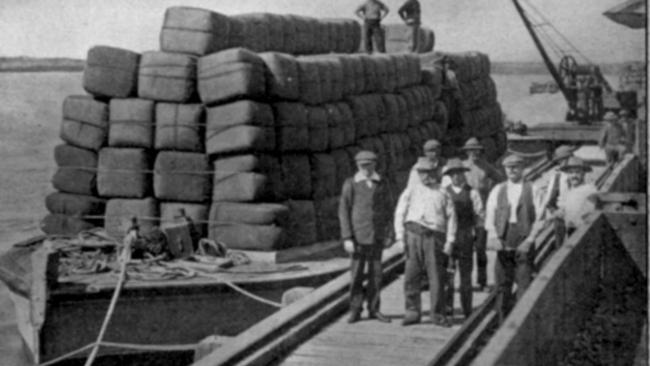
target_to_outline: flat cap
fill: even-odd
[[[457,172],[464,172],[469,171],[469,169],[463,165],[462,161],[458,159],[449,159],[443,170],[443,175],[446,175],[451,174]]]
[[[617,117],[615,113],[611,111],[609,111],[604,115],[603,120],[608,121],[616,121],[617,119]]]
[[[417,171],[432,171],[436,169],[435,165],[427,159],[425,158],[419,158],[414,167]]]
[[[464,150],[484,150],[484,146],[480,143],[478,139],[474,137],[468,139],[464,146],[461,148]]]
[[[441,145],[439,141],[435,139],[430,139],[425,142],[423,147],[424,151],[429,151],[441,148]]]
[[[525,161],[521,156],[514,154],[508,156],[503,160],[502,165],[507,167],[510,166],[520,166],[525,164]]]
[[[355,161],[359,162],[362,161],[375,161],[377,160],[377,156],[374,152],[367,150],[363,150],[358,152],[355,156]]]

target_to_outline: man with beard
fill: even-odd
[[[585,163],[582,159],[575,157],[571,157],[562,165],[561,170],[567,175],[568,187],[567,192],[558,203],[558,209],[554,214],[555,217],[564,220],[566,226],[567,236],[574,232],[577,227],[583,222],[584,217],[591,212],[595,211],[596,207],[593,197],[598,191],[595,185],[585,182],[585,176],[587,172],[591,171],[591,167]]]
[[[405,307],[405,316],[401,325],[406,326],[420,322],[421,314],[421,274],[426,273],[429,283],[432,323],[441,326],[450,326],[450,321],[445,315],[446,309],[445,298],[442,285],[446,279],[446,268],[448,257],[451,254],[457,228],[457,219],[452,199],[445,191],[439,188],[439,168],[430,161],[422,158],[414,167],[421,182],[407,187],[400,196],[395,213],[394,227],[397,244],[403,246],[406,259],[404,281]]]

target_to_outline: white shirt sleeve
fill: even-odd
[[[495,213],[497,202],[498,193],[502,184],[497,184],[492,190],[489,195],[486,203],[485,216],[485,222],[484,227],[487,233],[487,239],[496,239],[497,237],[495,225],[494,221],[495,219]]]
[[[411,188],[420,183],[419,181],[420,179],[416,169],[412,168],[410,171],[406,187],[409,188]]]
[[[480,227],[484,226],[485,216],[485,209],[480,195],[477,190],[473,189],[470,192],[470,196],[473,204],[474,212],[476,216],[476,227]]]
[[[452,183],[451,179],[449,175],[444,175],[441,180],[441,187],[444,188],[445,188],[452,185]]]
[[[394,225],[395,237],[396,241],[400,241],[404,239],[404,223],[409,207],[410,203],[410,199],[412,188],[407,187],[400,196],[397,204],[394,216]]]
[[[445,211],[447,216],[446,239],[446,243],[454,243],[456,239],[457,222],[457,218],[454,206],[453,201],[449,195],[445,191],[446,204]]]

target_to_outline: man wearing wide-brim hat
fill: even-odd
[[[453,203],[457,218],[457,230],[448,268],[458,268],[460,275],[460,297],[462,309],[465,317],[469,317],[472,312],[472,283],[473,251],[476,232],[478,228],[483,229],[485,212],[483,202],[478,191],[467,184],[466,175],[469,170],[460,159],[449,159],[442,173],[451,178],[451,184],[445,188]],[[454,289],[454,280],[453,276],[443,282],[447,285],[446,294],[447,306],[453,309]]]
[[[444,190],[439,188],[439,167],[427,159],[420,159],[414,167],[421,184],[412,184],[405,189],[400,196],[394,216],[394,227],[396,242],[403,246],[406,260],[404,278],[405,314],[402,324],[406,326],[420,322],[421,316],[421,282],[422,274],[426,273],[429,285],[432,323],[441,326],[449,326],[450,322],[446,316],[445,298],[443,294],[442,282],[445,278],[447,257],[452,251],[457,225],[457,220],[452,199]]]
[[[617,162],[627,150],[627,140],[625,131],[618,121],[617,115],[610,111],[605,114],[603,118],[605,123],[601,133],[601,136],[599,140],[599,146],[604,150],[607,163],[611,165]]]
[[[523,173],[525,162],[522,157],[515,155],[509,155],[502,161],[506,171],[507,180],[495,186],[489,195],[486,206],[486,213],[485,228],[487,232],[488,249],[497,251],[497,256],[495,266],[495,277],[497,288],[497,308],[501,322],[513,306],[515,300],[512,296],[512,287],[516,282],[517,288],[517,299],[520,298],[532,280],[534,253],[534,238],[531,234],[536,220],[536,209],[532,184],[524,180]]]
[[[567,175],[568,181],[568,189],[565,195],[558,201],[558,209],[554,216],[564,220],[567,230],[569,236],[583,221],[586,216],[591,212],[595,211],[596,207],[593,197],[598,191],[597,187],[593,184],[585,182],[585,175],[593,169],[581,159],[577,157],[571,157],[564,162],[560,169]]]
[[[423,149],[424,156],[418,158],[417,164],[422,161],[427,161],[432,164],[436,173],[436,177],[440,180],[436,183],[445,186],[450,183],[447,177],[446,181],[442,181],[444,178],[442,174],[442,170],[447,161],[442,156],[442,145],[437,139],[431,139],[424,142]],[[422,182],[414,165],[409,174],[407,185],[407,187],[414,185],[420,185]]]
[[[350,270],[351,276],[349,314],[348,323],[354,323],[360,320],[364,299],[363,282],[366,263],[368,264],[368,282],[365,296],[369,318],[384,322],[391,321],[380,312],[381,266],[381,255],[385,245],[392,244],[390,227],[391,221],[392,203],[390,188],[387,181],[376,172],[377,156],[373,151],[364,151],[357,152],[355,159],[358,171],[355,175],[345,180],[340,198],[338,215],[340,223],[341,237],[345,249],[352,257]]]
[[[484,147],[477,138],[471,137],[462,148],[467,154],[467,159],[463,161],[463,164],[468,170],[465,174],[469,186],[478,191],[482,200],[484,206],[490,191],[494,185],[505,180],[505,176],[496,168],[483,158]],[[486,251],[486,232],[482,227],[476,229],[476,235],[475,246],[477,266],[477,280],[478,286],[482,289],[487,289],[487,263],[488,261]]]

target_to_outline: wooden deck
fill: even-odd
[[[459,330],[463,320],[460,308],[459,293],[456,291],[454,325],[448,328],[432,325],[429,316],[428,292],[422,292],[423,317],[422,323],[406,327],[401,326],[404,311],[403,275],[386,286],[382,293],[382,312],[393,320],[390,324],[367,319],[367,313],[359,323],[347,324],[347,314],[342,316],[295,350],[280,364],[285,365],[365,365],[374,366],[403,364],[407,365],[425,365],[430,362],[452,336]],[[487,298],[488,293],[475,291],[473,302],[475,308]]]

